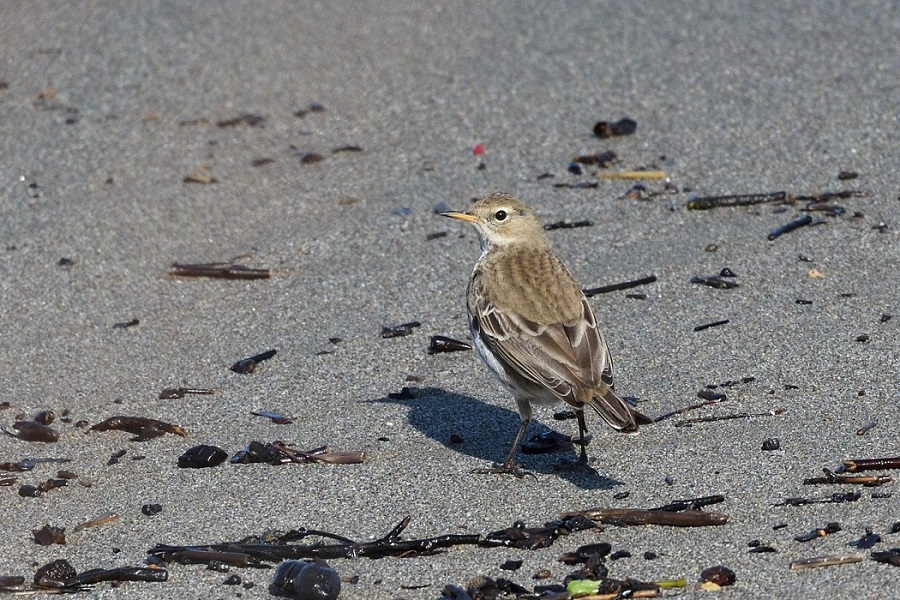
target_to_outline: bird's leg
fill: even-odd
[[[583,469],[592,472],[595,470],[590,466],[586,450],[586,442],[585,435],[587,431],[583,410],[577,409],[575,410],[578,421],[579,429],[579,443],[581,447],[580,455],[577,461],[570,461],[566,460],[561,462],[556,468],[560,470],[568,471],[581,470]]]
[[[523,419],[520,426],[514,442],[506,459],[502,465],[493,467],[489,469],[476,469],[472,471],[481,474],[512,474],[519,478],[533,474],[522,469],[520,465],[516,464],[515,458],[518,447],[531,419]]]
[[[576,410],[579,429],[579,442],[581,449],[579,458],[577,462],[578,465],[588,465],[588,457],[586,451],[585,433],[587,432],[587,429],[583,410]]]
[[[503,464],[503,468],[508,469],[512,468],[513,469],[518,468],[515,462],[515,457],[520,443],[530,421],[531,420],[523,420],[518,431],[509,453]]]

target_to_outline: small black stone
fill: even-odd
[[[207,445],[198,445],[189,449],[177,459],[179,468],[205,468],[218,466],[228,458],[228,453],[224,450],[215,446]]]
[[[774,438],[769,438],[764,441],[762,445],[762,451],[773,451],[780,450],[780,439],[772,437]]]
[[[500,570],[514,571],[520,569],[524,561],[520,559],[515,559],[507,560],[507,561],[500,565]]]
[[[154,516],[162,512],[162,508],[163,508],[161,504],[144,504],[141,509],[143,514],[149,516]]]

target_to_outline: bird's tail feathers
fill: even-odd
[[[595,390],[586,403],[591,406],[610,427],[625,433],[634,433],[638,431],[640,425],[646,425],[654,422],[653,419],[639,412],[617,395],[613,389],[607,388],[603,390]]]

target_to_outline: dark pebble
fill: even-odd
[[[774,438],[769,438],[764,441],[762,445],[762,451],[773,451],[780,450],[780,439],[772,437]]]
[[[723,565],[719,565],[705,569],[700,573],[701,580],[711,582],[723,587],[733,585],[736,580],[736,575],[731,569]]]
[[[282,563],[277,567],[273,579],[273,585],[279,591],[290,594],[301,600],[336,600],[340,592],[341,584],[341,579],[337,572],[324,561],[307,562],[298,560],[290,560]]]
[[[523,565],[523,560],[519,559],[514,560],[508,560],[499,566],[501,570],[512,571],[518,570]]]
[[[225,461],[228,457],[228,453],[223,449],[209,445],[198,445],[189,449],[177,459],[179,468],[205,468],[217,466]]]
[[[585,560],[593,556],[600,558],[602,558],[610,554],[612,545],[607,542],[598,542],[600,543],[595,543],[583,545],[577,548],[576,551],[577,556]]]
[[[36,486],[30,485],[23,485],[18,489],[18,494],[23,497],[39,497],[43,494]]]
[[[154,516],[162,512],[163,508],[161,504],[144,504],[141,509],[142,513],[147,516]]]

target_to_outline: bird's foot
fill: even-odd
[[[536,476],[530,471],[525,470],[519,465],[513,462],[496,465],[488,469],[473,469],[472,472],[479,474],[510,474],[515,476],[520,479],[526,476],[530,476],[536,479]]]

